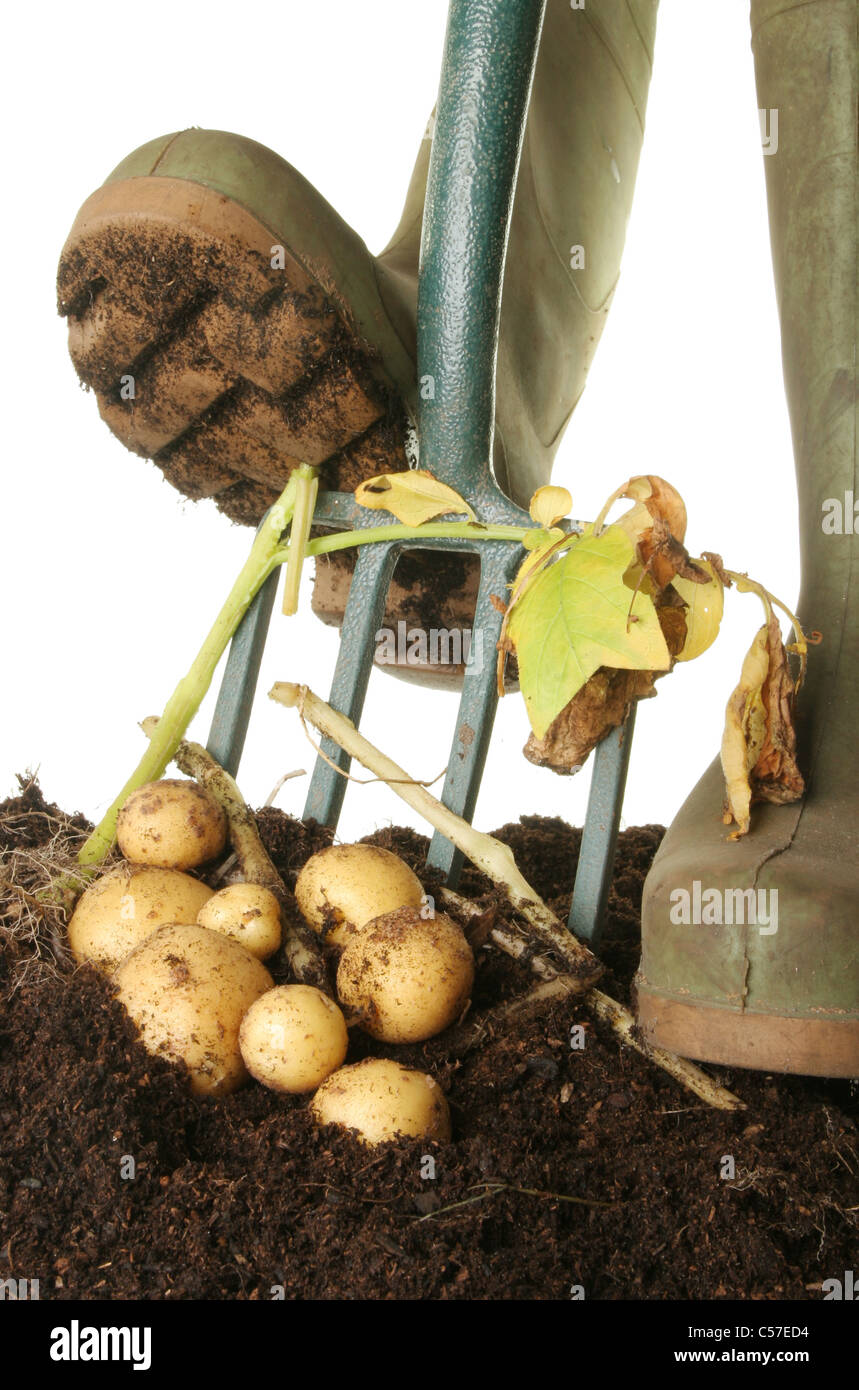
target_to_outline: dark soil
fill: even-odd
[[[397,1142],[372,1151],[339,1132],[314,1128],[304,1104],[252,1085],[219,1103],[191,1097],[182,1073],[143,1052],[108,986],[92,972],[45,965],[20,974],[22,944],[15,928],[18,892],[0,889],[0,942],[7,942],[0,991],[7,996],[0,1024],[0,1278],[39,1278],[42,1298],[271,1298],[279,1285],[287,1298],[565,1299],[580,1284],[589,1299],[820,1298],[820,1284],[855,1263],[858,1153],[855,1100],[848,1084],[724,1071],[718,1077],[746,1099],[745,1113],[713,1113],[569,1003],[493,1038],[462,1059],[446,1057],[444,1036],[422,1047],[384,1048],[356,1036],[349,1061],[374,1051],[433,1071],[447,1093],[455,1124],[452,1144]],[[641,883],[663,832],[647,825],[621,835],[605,945],[606,989],[625,997],[638,959]],[[502,831],[527,879],[561,912],[565,912],[581,834],[557,820],[528,817]],[[65,818],[32,788],[0,809],[6,869],[17,851],[50,841]],[[290,884],[305,858],[330,836],[269,809],[259,816],[266,844]],[[492,949],[480,949],[474,1010],[522,990],[524,971]],[[398,850],[420,873],[426,842],[412,831],[392,829],[370,838]],[[483,879],[471,871],[462,890],[503,914]],[[570,1026],[579,1021],[586,1031],[584,1051],[570,1049]],[[724,1154],[735,1157],[735,1179],[719,1178]]]

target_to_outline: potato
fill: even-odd
[[[287,985],[274,988],[255,1001],[242,1020],[239,1035],[239,1044],[246,1067],[255,1079],[275,1090],[296,1093],[311,1092],[343,1063],[348,1049],[348,1032],[342,1013],[335,1003],[317,988],[305,985]]]
[[[248,1079],[237,1039],[242,1018],[257,998],[272,988],[273,980],[263,965],[235,941],[196,925],[169,925],[161,928],[124,960],[115,975],[119,998],[138,1028],[142,1042],[150,1053],[175,1061],[183,1060],[190,1070],[192,1090],[201,1094],[226,1095]]]
[[[71,951],[78,962],[88,960],[101,969],[111,972],[129,952],[141,944],[158,928],[171,923],[194,923],[203,905],[213,894],[207,885],[188,875],[174,870],[121,865],[101,877],[83,893],[69,922],[68,934]]]
[[[224,812],[212,796],[194,781],[165,779],[141,787],[128,797],[119,813],[117,821],[117,840],[122,853],[129,862],[182,870],[194,868],[216,857],[226,845],[227,824]]]
[[[196,918],[199,925],[211,930],[218,931],[237,941],[259,959],[265,960],[277,950],[281,942],[281,928],[280,907],[277,899],[271,891],[257,884],[235,882],[212,895],[202,907]]]
[[[296,882],[295,895],[300,909],[311,926],[329,943],[344,947],[356,929],[378,916],[406,906],[419,906],[423,899],[423,890],[419,880],[398,856],[380,847],[362,844],[332,846],[314,854],[303,867]]]
[[[354,934],[341,956],[337,976],[338,999],[357,1017],[361,1027],[372,1036],[390,1043],[422,1042],[442,1031],[459,1017],[469,1002],[474,976],[473,954],[460,927],[444,914],[425,919],[413,908],[402,908],[373,920]]]
[[[451,1138],[450,1114],[446,1099],[435,1080],[427,1074],[406,1068],[393,1061],[370,1058],[356,1064],[341,1068],[328,1078],[318,1090],[310,1105],[311,1112],[319,1124],[334,1124],[355,1131],[363,1142],[374,1146],[399,1136],[418,1137],[445,1142]]]

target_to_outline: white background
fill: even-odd
[[[4,299],[5,475],[2,535],[5,670],[0,738],[0,796],[14,790],[14,772],[37,768],[47,796],[94,818],[109,804],[143,751],[137,720],[160,709],[194,654],[244,558],[251,534],[228,523],[210,503],[184,504],[153,466],[126,452],[98,418],[95,402],[77,383],[55,308],[54,276],[59,252],[78,207],[128,151],[158,135],[193,125],[235,130],[271,146],[304,172],[376,251],[394,227],[437,85],[446,10],[443,0],[316,0],[312,3],[170,4],[152,0],[144,8],[108,4],[16,6],[7,16]],[[560,449],[555,476],[574,496],[574,515],[591,519],[612,487],[634,472],[658,472],[673,481],[688,502],[690,550],[719,550],[732,568],[749,570],[792,607],[798,591],[796,502],[767,230],[763,169],[746,0],[662,0],[645,143],[621,282],[589,383]],[[658,697],[640,706],[624,823],[668,822],[718,749],[724,706],[760,617],[755,599],[729,593],[722,635],[714,649],[661,682]],[[282,772],[313,763],[296,717],[264,698],[274,679],[297,679],[326,694],[338,646],[336,634],[309,616],[309,584],[299,618],[275,616],[239,783],[249,802],[259,805]],[[531,767],[519,755],[528,730],[521,700],[503,701],[475,820],[486,829],[535,811],[583,820],[590,772],[565,780]],[[362,728],[417,777],[432,777],[446,764],[456,697],[411,687],[374,672]],[[388,821],[419,824],[387,788],[353,786],[348,790],[340,834],[354,838]],[[300,815],[307,780],[285,786],[277,804]],[[211,695],[191,734],[205,742]]]

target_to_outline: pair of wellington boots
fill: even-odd
[[[720,819],[721,773],[713,764],[667,833],[645,888],[638,1017],[646,1034],[679,1054],[731,1064],[835,1076],[859,1075],[859,877],[855,754],[859,708],[859,536],[823,533],[824,500],[859,490],[856,478],[856,0],[832,0],[787,11],[778,0],[752,0],[752,27],[760,108],[779,111],[779,151],[766,159],[773,251],[800,496],[803,574],[800,616],[823,632],[800,703],[800,738],[809,793],[797,806],[755,808],[751,835],[730,843]],[[79,212],[59,262],[59,298],[77,371],[96,394],[103,419],[128,447],[157,463],[171,483],[191,498],[210,497],[234,521],[256,524],[299,461],[319,464],[323,486],[348,490],[372,474],[405,468],[408,427],[417,412],[415,328],[419,248],[431,137],[429,124],[395,236],[377,258],[294,168],[256,142],[223,132],[191,130],[156,139],[124,160]],[[642,139],[656,24],[657,0],[591,0],[583,10],[548,0],[513,210],[500,327],[494,467],[501,488],[522,505],[548,477],[560,438],[583,388],[616,283]],[[417,553],[398,562],[385,624],[469,628],[478,584],[475,557],[445,555],[444,568]],[[777,890],[778,927],[676,924],[677,889],[694,895],[697,891]],[[338,557],[318,565],[313,608],[328,622],[341,621],[350,580],[349,562]],[[451,684],[458,669],[402,672]]]

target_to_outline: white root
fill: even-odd
[[[363,737],[348,718],[334,710],[306,687],[278,682],[270,692],[271,698],[289,707],[294,707],[321,732],[331,738],[378,777],[387,782],[397,794],[466,854],[469,859],[495,882],[503,885],[512,905],[525,919],[543,948],[555,952],[563,961],[569,974],[580,982],[581,992],[602,975],[602,968],[596,957],[561,925],[556,917],[519,872],[510,848],[487,834],[478,831],[447,808],[422,785],[411,780],[401,768]]]
[[[629,1045],[712,1107],[728,1111],[746,1108],[741,1100],[693,1064],[647,1042],[639,1034],[633,1013],[609,996],[589,986],[595,975],[596,958],[563,927],[518,871],[508,846],[477,830],[448,809],[359,733],[352,722],[329,706],[306,687],[290,683],[277,683],[269,694],[273,699],[298,711],[370,771],[387,782],[393,791],[457,846],[479,868],[504,889],[512,905],[527,922],[537,943],[556,952],[573,970],[565,973],[514,933],[498,928],[489,929],[491,940],[514,959],[526,958],[531,970],[542,982],[517,1000],[490,1011],[473,1026],[480,1030],[533,1008],[539,1008],[568,997],[580,997],[586,988],[585,1003],[598,1019],[610,1027],[624,1044]],[[444,889],[444,898],[453,908],[466,901]]]

